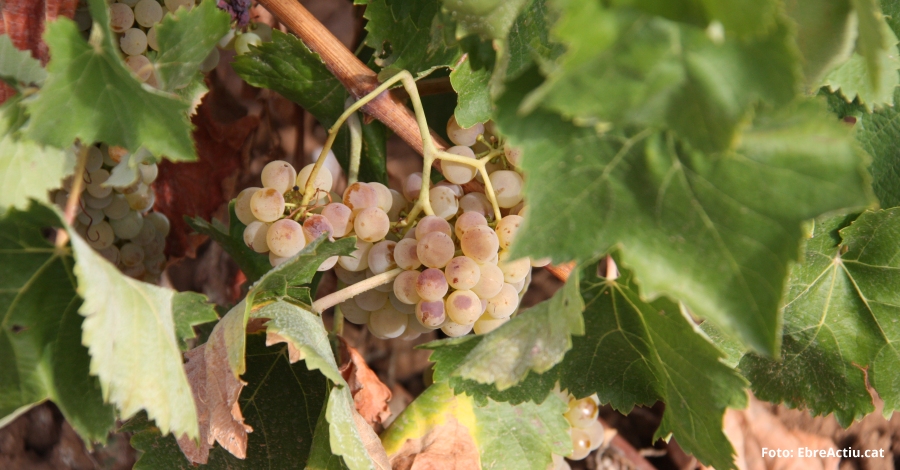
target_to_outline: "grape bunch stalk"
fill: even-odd
[[[165,240],[170,230],[170,222],[164,214],[152,211],[155,201],[155,194],[151,186],[158,176],[158,168],[151,154],[142,148],[132,156],[119,147],[96,144],[84,146],[76,145],[74,150],[83,165],[83,170],[63,180],[62,188],[51,193],[51,198],[60,209],[64,211],[70,198],[77,197],[74,228],[94,249],[128,276],[156,284],[166,264]],[[110,178],[114,168],[126,158],[138,162],[134,180],[122,185],[111,184]]]
[[[447,125],[447,134],[455,145],[444,151],[436,150],[428,137],[422,172],[412,173],[398,191],[380,183],[352,181],[357,171],[351,167],[349,184],[341,195],[331,194],[334,177],[321,163],[334,136],[332,132],[318,162],[296,171],[287,161],[272,161],[262,170],[262,187],[245,188],[235,200],[235,214],[246,226],[243,236],[246,245],[259,253],[267,253],[274,267],[298,253],[308,243],[325,234],[330,240],[355,236],[357,249],[350,255],[330,258],[317,268],[321,271],[333,269],[342,284],[349,286],[316,302],[313,307],[320,311],[335,304],[342,317],[355,324],[365,324],[376,337],[412,339],[425,332],[439,328],[450,337],[487,333],[505,323],[516,311],[530,279],[532,266],[545,266],[550,260],[510,259],[509,250],[524,219],[523,177],[518,168],[521,152],[506,144],[489,122],[462,128],[452,116]],[[444,181],[431,186],[431,164],[439,158]],[[419,109],[420,128],[427,129]]]

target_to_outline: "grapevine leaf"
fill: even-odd
[[[329,396],[326,411],[326,418],[329,422],[330,440],[331,449],[334,454],[340,456],[348,468],[352,470],[373,469],[386,469],[390,467],[386,454],[375,432],[356,411],[349,387],[345,385],[333,387]]]
[[[855,21],[853,7],[850,0],[816,0],[814,1],[795,1],[785,2],[786,13],[795,23],[797,28],[796,39],[797,45],[804,59],[802,63],[806,84],[811,87],[819,84],[825,74],[849,58],[855,44]]]
[[[243,242],[243,232],[246,226],[236,217],[234,210],[234,201],[229,204],[229,215],[230,223],[226,226],[214,218],[211,223],[198,217],[192,218],[185,217],[185,222],[198,233],[208,236],[221,246],[235,261],[247,277],[249,282],[255,282],[271,269],[271,265],[266,255],[256,253]]]
[[[326,127],[330,127],[343,112],[348,93],[341,83],[329,71],[319,56],[311,51],[296,37],[273,30],[273,40],[253,49],[250,53],[239,56],[231,65],[248,84],[271,89],[298,104],[315,116]],[[360,165],[360,180],[387,183],[385,141],[377,136],[385,132],[383,125],[372,123],[362,125],[365,143]],[[336,137],[333,149],[338,160],[346,171],[349,164],[349,133],[343,127]]]
[[[11,206],[23,210],[27,208],[30,200],[46,200],[48,191],[59,186],[62,179],[73,172],[75,159],[71,152],[49,146],[45,146],[12,133],[7,133],[0,138],[0,212]]]
[[[323,407],[316,426],[309,458],[305,468],[312,470],[348,470],[341,457],[332,453],[330,443],[330,432],[328,420],[326,418],[326,407]]]
[[[518,77],[530,67],[533,62],[548,65],[559,58],[564,51],[564,46],[551,40],[550,27],[556,20],[556,12],[550,9],[546,0],[533,0],[519,16],[511,27],[506,43],[506,54],[502,56],[506,79],[513,79]]]
[[[178,161],[195,160],[196,154],[190,134],[191,127],[187,117],[191,103],[141,85],[125,65],[114,44],[115,36],[110,30],[107,3],[102,0],[89,0],[89,8],[95,23],[89,41],[84,40],[74,22],[62,18],[48,25],[45,36],[52,58],[47,67],[48,77],[38,96],[27,105],[31,118],[26,134],[28,138],[60,148],[66,148],[77,139],[87,142],[103,142],[124,147],[133,152],[144,146],[154,154]]]
[[[493,1],[471,0],[443,0],[444,9],[450,12],[457,25],[457,37],[462,37],[472,34],[477,34],[490,39],[501,39],[506,37],[510,28],[522,9],[531,0],[505,0]]]
[[[333,382],[340,384],[344,382],[333,354],[327,332],[321,318],[308,310],[284,301],[277,301],[251,313],[252,317],[267,319],[266,330],[267,334],[276,334],[300,351],[300,359],[306,361],[307,367],[311,370],[318,370]]]
[[[0,37],[0,78],[15,86],[22,84],[33,84],[40,85],[46,78],[47,74],[40,62],[32,57],[30,52],[26,50],[19,50],[13,43],[9,34],[5,34]]]
[[[892,52],[896,58],[896,48],[889,49],[897,44],[897,39],[884,19],[879,4],[879,0],[851,0],[856,11],[859,24],[858,29],[857,50],[865,59],[868,72],[868,77],[872,86],[876,87],[881,81],[881,74],[896,74],[897,66],[890,68],[883,68],[882,55]]]
[[[443,382],[437,382],[415,399],[382,435],[382,440],[393,464],[411,458],[430,461],[436,457],[425,455],[431,447],[441,447],[442,441],[453,438],[458,445],[451,448],[454,452],[437,461],[435,468],[531,469],[544,470],[551,462],[551,453],[566,455],[572,451],[568,430],[569,425],[562,415],[567,407],[556,395],[547,398],[542,404],[526,403],[517,406],[489,401],[484,407],[477,407],[466,395],[457,395]],[[474,446],[464,444],[473,442]]]
[[[899,370],[900,356],[895,345],[900,337],[896,322],[900,309],[897,269],[900,250],[895,242],[900,234],[900,208],[865,212],[848,227],[844,227],[853,217],[838,216],[817,221],[814,236],[807,244],[804,262],[793,270],[785,303],[784,344],[781,360],[776,362],[748,355],[740,362],[740,369],[751,381],[754,392],[761,399],[806,407],[816,414],[833,413],[844,427],[875,409],[866,384],[873,388],[884,402],[884,413],[887,417],[900,406]]]
[[[775,26],[781,4],[778,0],[699,0],[705,8],[709,19],[721,22],[726,32],[732,32],[739,35],[750,35],[768,31]]]
[[[299,364],[289,364],[287,346],[265,347],[263,335],[248,335],[247,373],[242,377],[247,383],[239,399],[240,408],[246,413],[245,422],[256,430],[248,435],[247,456],[242,461],[218,445],[210,450],[208,463],[201,468],[208,469],[302,468],[311,451],[317,420],[324,407],[328,391],[324,376]],[[128,422],[127,430],[135,433],[132,438],[132,446],[142,452],[134,468],[138,470],[197,469],[184,457],[173,436],[161,436],[158,428],[149,423],[142,414]]]
[[[86,442],[105,442],[107,434],[115,423],[114,408],[103,403],[99,381],[89,375],[89,353],[81,343],[82,317],[77,313],[82,301],[76,294],[71,255],[68,251],[55,248],[42,234],[42,229],[61,226],[59,219],[50,209],[33,203],[27,211],[9,210],[0,220],[0,304],[0,411],[0,427],[34,405],[48,399],[54,401],[67,420]]]
[[[375,50],[375,63],[383,69],[379,76],[382,80],[393,75],[400,70],[407,70],[418,78],[429,74],[438,68],[452,66],[462,56],[454,36],[455,28],[446,16],[441,13],[441,0],[425,0],[413,2],[401,0],[373,0],[368,2],[364,15],[367,20],[366,29],[368,33],[365,40],[367,45]]]
[[[798,257],[802,221],[828,211],[867,205],[870,200],[863,159],[856,150],[847,129],[829,118],[816,103],[804,102],[780,112],[759,114],[753,126],[746,129],[735,152],[705,155],[677,142],[674,138],[644,131],[628,138],[598,134],[593,128],[577,127],[542,109],[525,116],[518,113],[521,91],[531,89],[533,73],[514,81],[499,101],[495,121],[504,135],[524,152],[522,167],[528,176],[524,190],[530,212],[512,249],[512,256],[552,257],[556,261],[587,259],[621,243],[625,261],[635,269],[649,298],[665,293],[686,303],[695,314],[714,321],[758,351],[775,355],[779,340],[779,303],[790,262]]]
[[[451,85],[458,95],[458,104],[454,114],[460,126],[467,127],[490,120],[492,109],[490,90],[490,81],[492,73],[490,69],[484,68],[473,70],[471,60],[465,60],[450,73]]]
[[[214,306],[208,302],[206,296],[188,291],[174,297],[172,306],[176,335],[180,348],[183,352],[188,349],[187,344],[188,340],[196,338],[196,334],[193,329],[194,325],[215,321],[218,319]]]
[[[186,295],[129,278],[102,257],[76,233],[70,229],[71,244],[77,261],[74,270],[78,283],[78,293],[85,300],[78,312],[84,316],[82,343],[87,346],[91,356],[90,373],[99,377],[104,398],[118,406],[122,417],[127,419],[144,408],[165,434],[171,430],[176,435],[186,434],[192,438],[198,437],[197,414],[184,370],[173,317],[173,302],[176,297]]]
[[[156,28],[159,54],[155,60],[156,70],[159,75],[160,88],[167,91],[173,91],[184,87],[194,80],[200,65],[230,28],[230,15],[217,7],[213,0],[205,0],[192,10],[180,9],[173,14],[166,15]]]
[[[666,438],[672,433],[684,449],[706,464],[722,469],[734,467],[732,446],[721,429],[725,408],[746,406],[746,381],[732,369],[720,362],[723,355],[704,336],[677,304],[663,297],[649,304],[643,300],[634,281],[634,275],[620,266],[621,276],[615,280],[603,279],[586,269],[582,292],[587,306],[584,316],[588,335],[575,338],[573,348],[567,355],[560,372],[560,387],[581,398],[597,392],[602,404],[608,402],[617,410],[627,414],[636,405],[652,406],[657,400],[667,404],[660,424],[653,439]]]
[[[528,99],[526,110],[539,103],[586,123],[640,124],[665,125],[678,131],[697,147],[707,150],[719,150],[733,147],[738,142],[737,133],[752,113],[754,104],[760,101],[776,106],[790,102],[795,96],[800,77],[799,63],[787,25],[777,24],[765,34],[746,39],[730,38],[718,41],[699,28],[656,17],[649,18],[630,10],[606,10],[597,2],[581,0],[565,0],[562,18],[554,29],[556,36],[568,47],[557,68],[550,73],[547,82]]]
[[[430,359],[435,362],[435,380],[441,380],[454,376],[486,384],[494,384],[499,391],[505,390],[520,382],[531,371],[538,373],[545,372],[561,361],[566,352],[572,347],[572,336],[585,334],[584,323],[581,313],[585,306],[578,292],[579,286],[578,275],[576,272],[553,297],[521,313],[497,329],[484,335],[469,336],[426,343],[422,348],[434,350]],[[476,346],[469,347],[464,343],[472,343]]]

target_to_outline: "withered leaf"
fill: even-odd
[[[445,423],[435,427],[420,438],[407,440],[397,453],[393,455],[390,462],[394,470],[464,470],[480,468],[479,451],[468,429],[454,417],[450,416]]]
[[[392,396],[391,390],[383,383],[367,364],[364,358],[342,338],[340,338],[341,346],[340,356],[342,361],[340,371],[349,386],[357,410],[370,426],[383,422],[392,415],[388,404]]]

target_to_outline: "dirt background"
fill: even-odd
[[[172,189],[173,195],[165,199],[171,210],[190,215],[224,219],[227,201],[245,187],[258,185],[260,171],[266,163],[279,158],[299,167],[311,162],[311,154],[322,143],[325,132],[309,113],[271,91],[257,89],[244,84],[228,66],[233,56],[224,52],[219,66],[209,77],[210,94],[196,119],[202,160],[192,171],[181,165],[167,169],[174,173],[210,179],[187,190],[173,179],[167,188],[162,165],[160,194]],[[792,410],[752,400],[747,410],[729,411],[725,419],[725,428],[738,453],[737,463],[742,470],[839,468],[844,469],[883,470],[897,468],[900,458],[900,419],[886,420],[879,411],[843,430],[831,416],[814,418],[804,411]],[[111,434],[107,446],[87,448],[52,403],[45,403],[31,410],[0,430],[0,469],[130,469],[136,457],[126,434]],[[626,469],[633,468],[690,469],[703,468],[674,441],[653,443],[652,436],[659,424],[664,407],[660,404],[651,408],[638,408],[626,417],[605,406],[600,416],[619,437],[583,461],[571,464],[574,469]],[[183,229],[179,239],[169,239],[170,254],[175,258],[167,270],[163,283],[180,290],[203,292],[219,305],[231,305],[240,297],[243,278],[234,262],[215,244],[188,235]],[[417,344],[435,339],[434,332],[410,342],[378,340],[358,326],[347,324],[344,331],[349,344],[356,348],[394,393],[391,408],[396,415],[425,388],[424,375],[428,366],[428,352],[412,349]],[[362,10],[347,1],[313,0],[301,2],[346,45],[354,50],[361,38]],[[865,449],[884,449],[885,459],[762,459],[760,448],[795,448],[799,446]],[[404,176],[421,169],[421,159],[398,139],[390,140],[388,170],[392,187],[398,188]],[[529,306],[548,297],[562,284],[546,270],[536,270],[524,303]],[[320,295],[334,289],[334,277],[325,277],[320,287]],[[257,19],[278,26],[264,10],[254,9]],[[204,198],[204,207],[187,203]]]

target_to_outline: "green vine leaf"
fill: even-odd
[[[785,2],[785,13],[796,25],[796,43],[804,59],[802,64],[807,88],[815,88],[822,80],[824,75],[848,59],[854,48],[856,39],[855,16],[851,0],[814,0],[808,1]]]
[[[710,155],[693,150],[670,134],[656,134],[646,130],[633,135],[598,134],[594,128],[580,127],[540,109],[524,116],[517,112],[524,90],[530,90],[537,81],[532,73],[513,82],[499,101],[495,121],[513,145],[523,148],[523,171],[540,178],[526,178],[525,197],[529,202],[529,213],[512,248],[512,256],[552,257],[556,261],[590,258],[621,244],[624,258],[642,281],[644,295],[654,298],[665,293],[686,303],[694,314],[714,321],[758,351],[776,355],[780,338],[778,309],[789,263],[798,258],[802,222],[825,212],[869,205],[870,199],[864,163],[847,130],[828,116],[816,103],[806,102],[776,113],[759,113],[752,127],[745,130],[736,151]]]
[[[32,57],[30,51],[24,50],[20,50],[15,47],[9,34],[0,35],[0,78],[10,84],[16,87],[33,84],[38,85],[42,84],[46,78],[47,74],[40,62]]]
[[[94,23],[90,42],[83,39],[74,22],[63,18],[48,24],[44,39],[49,47],[52,58],[47,67],[48,77],[37,97],[26,105],[32,117],[25,136],[41,143],[65,149],[77,139],[85,142],[103,142],[124,147],[133,152],[143,146],[156,155],[164,155],[172,161],[192,161],[197,159],[190,133],[191,127],[187,114],[191,104],[171,95],[142,86],[125,65],[114,44],[115,36],[110,29],[107,3],[103,0],[88,0]]]
[[[312,114],[328,129],[343,112],[348,94],[342,85],[325,66],[320,57],[311,51],[296,37],[273,30],[273,40],[253,49],[250,53],[239,56],[232,64],[235,71],[249,84],[274,90],[299,105]],[[360,163],[360,181],[387,183],[386,160],[386,129],[379,121],[363,125],[364,145]],[[335,140],[333,151],[346,172],[349,165],[350,136],[346,129],[342,128]]]
[[[185,434],[192,438],[198,437],[197,413],[182,363],[182,359],[173,316],[173,304],[186,305],[175,301],[177,297],[187,295],[128,278],[95,251],[76,233],[70,229],[71,244],[77,261],[74,270],[78,283],[78,293],[85,300],[78,312],[84,316],[82,341],[88,348],[91,356],[90,373],[99,377],[104,399],[117,405],[123,418],[128,419],[144,408],[164,433]]]
[[[510,28],[522,9],[530,0],[515,0],[486,2],[479,0],[443,0],[444,9],[450,13],[457,25],[456,36],[463,37],[473,33],[489,39],[501,39],[506,37]]]
[[[456,438],[459,442],[454,454],[446,458],[447,467],[470,468],[519,470],[524,469],[545,470],[551,462],[551,453],[566,455],[572,452],[571,441],[568,435],[569,424],[563,416],[567,405],[554,395],[549,397],[540,405],[527,402],[516,406],[490,401],[484,406],[476,406],[466,395],[454,395],[452,389],[443,382],[436,382],[415,399],[381,436],[388,454],[392,459],[428,451],[428,435],[434,440]]]
[[[236,216],[234,209],[234,200],[229,205],[229,223],[226,225],[214,218],[210,223],[199,217],[191,218],[185,217],[185,221],[192,229],[201,234],[209,236],[225,250],[235,261],[247,277],[249,282],[255,282],[271,269],[271,264],[266,255],[257,253],[247,246],[243,240],[243,232],[246,227]]]
[[[522,312],[508,322],[490,333],[431,342],[420,347],[433,350],[431,360],[435,362],[435,380],[440,381],[455,377],[485,384],[492,384],[501,392],[519,383],[531,372],[539,374],[547,371],[560,362],[572,345],[572,336],[585,334],[584,322],[581,314],[584,304],[579,293],[579,274],[574,272],[565,285],[553,297]]]
[[[214,307],[204,295],[192,292],[183,292],[173,298],[173,304],[172,306],[176,335],[181,351],[187,351],[188,347],[187,341],[197,337],[196,333],[193,328],[196,325],[215,321],[219,319]]]
[[[0,214],[10,206],[24,211],[32,200],[41,201],[46,200],[48,191],[59,186],[64,177],[73,172],[75,159],[71,151],[43,145],[23,137],[12,131],[0,136]],[[4,112],[6,105],[0,112]]]
[[[559,368],[560,386],[579,398],[597,393],[602,403],[610,403],[614,409],[627,414],[637,405],[651,406],[661,400],[666,406],[660,426],[654,435],[654,440],[674,435],[681,446],[704,463],[720,469],[734,468],[732,446],[722,430],[723,415],[727,407],[746,407],[746,381],[732,369],[720,361],[725,356],[711,344],[676,303],[664,298],[649,303],[643,300],[632,273],[620,266],[621,276],[614,280],[598,277],[595,270],[585,270],[582,293],[587,306],[584,316],[587,336],[575,338],[573,347]]]
[[[156,28],[159,54],[154,62],[159,76],[160,88],[167,91],[174,91],[186,86],[197,78],[202,83],[202,76],[198,76],[199,66],[215,47],[217,42],[230,30],[230,15],[217,7],[213,0],[206,0],[192,10],[182,9],[170,15],[166,15]]]
[[[853,217],[839,216],[817,220],[813,238],[808,241],[804,262],[793,269],[785,302],[784,345],[781,359],[777,362],[749,355],[741,359],[740,370],[750,379],[754,391],[760,399],[806,407],[816,414],[833,413],[844,427],[874,410],[867,384],[875,390],[884,402],[884,413],[887,417],[900,406],[900,390],[899,383],[900,355],[895,345],[900,335],[895,325],[900,309],[898,262],[900,251],[895,240],[900,234],[900,208],[886,210],[865,212],[848,226]]]
[[[454,114],[459,125],[463,127],[470,127],[478,123],[483,123],[490,120],[492,112],[492,103],[490,91],[490,82],[493,70],[487,68],[473,69],[472,61],[467,59],[457,66],[450,74],[451,85],[458,95],[458,103]]]
[[[0,428],[35,405],[49,399],[57,405],[69,423],[86,442],[104,442],[115,421],[114,409],[103,402],[99,380],[89,375],[89,357],[87,348],[81,345],[82,317],[77,313],[82,302],[76,293],[71,252],[57,248],[42,235],[42,229],[62,227],[58,216],[52,210],[33,203],[26,211],[10,210],[0,220],[0,299],[0,362]]]
[[[210,450],[208,463],[200,468],[213,470],[224,469],[300,468],[314,449],[314,437],[319,414],[324,411],[328,390],[326,380],[321,374],[309,370],[301,364],[290,364],[287,345],[266,348],[263,335],[249,335],[247,339],[247,372],[242,377],[247,383],[239,399],[239,404],[245,415],[245,422],[255,430],[248,435],[246,460],[237,459],[219,445]],[[135,470],[188,470],[197,468],[185,458],[173,436],[162,436],[157,428],[141,414],[131,420],[122,431],[134,432],[131,442],[133,447],[143,452],[134,466]]]

